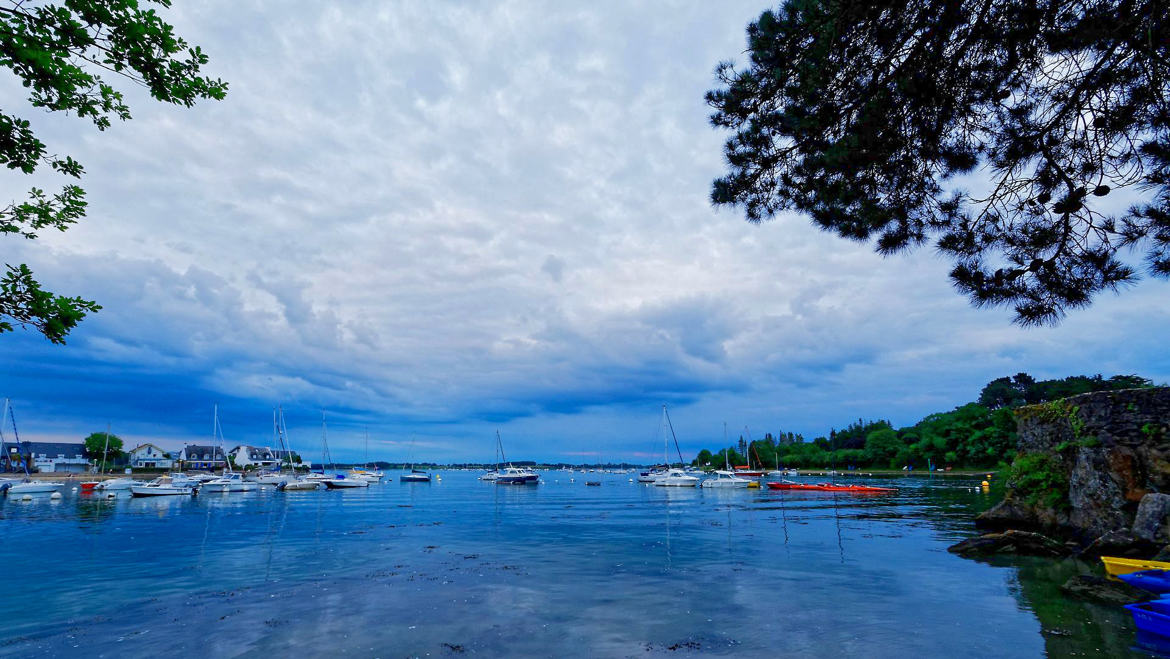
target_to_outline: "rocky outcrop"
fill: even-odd
[[[1119,553],[1125,549],[1147,554],[1170,542],[1170,483],[1170,388],[1158,388],[1091,393],[1017,410],[1019,452],[1010,475],[1005,500],[979,517],[976,524],[986,529],[1029,529]]]
[[[964,556],[983,556],[1002,553],[1055,557],[1068,554],[1067,548],[1059,542],[1038,533],[1014,530],[1009,530],[1002,533],[991,533],[962,541],[949,547],[948,551]]]
[[[1144,601],[1151,598],[1150,594],[1132,587],[1122,581],[1114,581],[1094,575],[1083,574],[1074,576],[1061,586],[1061,590],[1066,594],[1077,598],[1106,604],[1123,605],[1139,601]]]

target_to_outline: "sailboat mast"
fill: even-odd
[[[3,433],[3,421],[7,414],[9,403],[9,398],[4,398],[4,407],[3,412],[0,412],[0,451],[3,455],[1,456],[6,462],[9,456],[8,456]],[[19,446],[16,447],[19,451]]]
[[[110,423],[108,422],[107,426],[107,430],[105,434],[105,445],[103,449],[103,456],[101,466],[98,472],[104,474],[105,463],[108,452],[110,429]]]

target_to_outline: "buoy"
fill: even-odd
[[[989,481],[985,480],[983,482],[982,480],[981,486],[985,488],[989,487],[990,484]]]
[[[107,499],[112,499],[116,498],[117,494],[113,492],[109,492],[105,495]]]
[[[21,500],[24,501],[31,501],[33,497],[29,494],[24,494]]]
[[[986,478],[989,479],[993,478],[992,477],[992,474],[986,474]]]

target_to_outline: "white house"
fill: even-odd
[[[152,444],[148,443],[139,446],[133,449],[129,453],[129,463],[131,467],[138,468],[150,468],[169,469],[173,468],[175,462],[171,457],[169,453],[158,447]]]
[[[237,468],[244,468],[250,466],[254,466],[258,468],[270,467],[277,464],[277,457],[272,450],[266,447],[258,447],[242,445],[232,449],[229,453]]]

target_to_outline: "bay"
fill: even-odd
[[[899,487],[891,496],[657,487],[630,482],[631,475],[544,472],[541,486],[509,487],[478,481],[472,472],[443,471],[435,483],[398,483],[394,474],[367,489],[285,493],[270,489],[249,493],[109,500],[68,493],[64,499],[5,500],[0,508],[0,556],[6,571],[0,608],[0,654],[8,656],[261,656],[294,652],[364,656],[551,655],[565,656],[756,655],[907,657],[1149,656],[1134,645],[1134,629],[1123,609],[1068,600],[1058,588],[1070,575],[1093,568],[1079,562],[1008,557],[976,562],[946,553],[947,546],[974,533],[972,517],[994,499],[965,476],[850,480]]]

